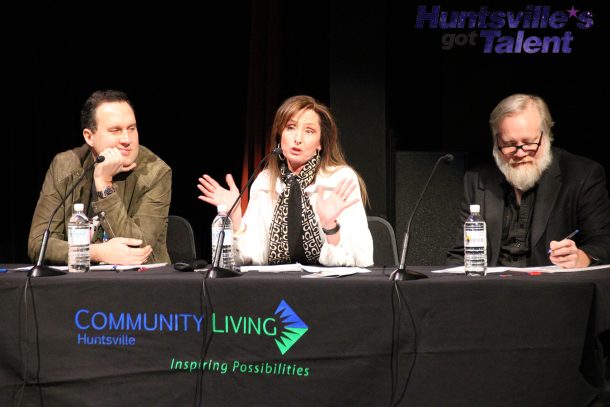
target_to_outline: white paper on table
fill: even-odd
[[[267,265],[263,265],[241,266],[240,269],[241,272],[255,271],[262,272],[271,272],[273,273],[282,272],[299,271],[297,272],[303,271],[303,266],[297,262],[293,264]]]
[[[305,266],[298,263],[292,264],[271,265],[243,266],[239,267],[241,272],[255,271],[262,272],[270,272],[274,273],[281,272],[293,272],[291,271],[302,272],[304,271],[310,274],[302,276],[308,278],[331,277],[338,277],[361,273],[367,273],[371,271],[365,268],[353,267],[332,267],[310,266]]]
[[[446,268],[448,269],[433,270],[430,272],[434,273],[438,273],[461,274],[465,274],[465,271],[464,266],[455,266],[457,267]],[[508,267],[487,267],[487,273],[499,273],[505,271],[509,269]]]
[[[307,266],[302,266],[304,271],[311,273],[301,277],[306,278],[310,278],[333,277],[339,277],[361,273],[368,273],[372,271],[364,268],[356,267],[329,267]]]
[[[148,269],[162,267],[167,265],[167,263],[155,263],[151,264],[146,264],[138,265],[134,264],[128,265],[121,265],[105,264],[91,265],[88,271],[117,271],[138,270],[142,268]],[[63,271],[67,271],[69,266],[49,266],[55,269]],[[12,269],[18,271],[25,271],[30,270],[32,266],[23,267]]]
[[[521,268],[517,267],[487,267],[487,274],[499,273],[510,270],[513,271],[528,272],[535,271],[543,273],[567,273],[600,269],[610,268],[610,265],[588,266],[590,267],[568,269],[562,268],[559,266],[554,265],[550,266],[528,267]],[[465,274],[464,265],[450,268],[431,271],[434,273]]]

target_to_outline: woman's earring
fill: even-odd
[[[280,154],[279,152],[278,156],[280,160],[281,161],[285,161],[285,156],[283,155],[283,151],[280,151]],[[281,150],[281,146],[280,143],[278,143],[276,148],[279,148]]]
[[[322,150],[318,149],[316,151],[316,159],[319,159],[320,157],[320,151]]]

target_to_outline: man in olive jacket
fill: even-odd
[[[86,144],[82,146],[56,155],[47,172],[33,217],[28,242],[28,253],[33,262],[37,260],[43,235],[53,210],[64,201],[64,206],[56,214],[51,223],[50,234],[45,260],[49,264],[66,264],[68,259],[67,225],[73,211],[73,203],[83,203],[89,217],[99,216],[103,233],[95,233],[90,247],[91,261],[113,264],[137,264],[170,261],[166,246],[167,222],[171,196],[171,169],[166,163],[145,147],[139,145],[135,114],[131,103],[123,92],[109,90],[94,92],[85,103],[81,112],[81,123]],[[94,170],[88,174],[66,200],[66,194],[83,172],[100,155],[105,157],[104,161],[95,165]],[[100,239],[103,234],[108,239]]]

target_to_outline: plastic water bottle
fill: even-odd
[[[74,203],[73,214],[69,221],[68,228],[69,255],[68,262],[68,272],[85,272],[89,270],[90,266],[90,231],[89,220],[83,211],[85,206],[81,203]]]
[[[229,269],[233,269],[235,265],[232,250],[233,235],[231,218],[227,216],[227,206],[222,204],[217,207],[218,213],[212,223],[212,261],[215,261],[216,249],[220,232],[223,230],[223,224],[225,225],[224,232],[224,239],[222,249],[220,255],[219,267]],[[226,225],[224,223],[226,217]]]
[[[464,226],[464,266],[466,275],[477,276],[485,276],[487,267],[487,247],[486,224],[480,214],[480,205],[470,205],[470,214],[466,220]]]

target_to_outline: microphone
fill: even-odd
[[[249,188],[262,165],[270,156],[274,154],[278,156],[282,155],[282,150],[280,147],[276,147],[269,153],[263,157],[243,188],[241,190],[237,198],[228,211],[223,223],[223,227],[219,234],[212,264],[212,267],[208,270],[206,278],[216,278],[237,277],[242,275],[242,273],[234,270],[219,267],[221,253],[225,235],[224,231],[227,222],[234,209],[240,201],[243,194]]]
[[[451,154],[447,154],[440,157],[436,162],[425,184],[408,221],[406,231],[403,242],[401,257],[399,268],[393,271],[388,279],[393,280],[414,280],[426,278],[428,277],[424,274],[413,270],[405,270],[406,257],[409,239],[410,227],[415,214],[433,176],[440,162],[443,161],[450,162],[454,160],[454,156]]]
[[[83,171],[83,173],[70,188],[64,198],[57,207],[53,210],[46,228],[44,232],[38,259],[36,265],[31,268],[28,273],[28,277],[39,277],[54,276],[66,274],[66,272],[52,267],[46,266],[43,264],[50,234],[50,229],[52,221],[59,208],[64,205],[66,199],[71,196],[74,190],[80,183],[88,172],[92,170],[95,164],[103,162],[106,158],[101,155],[96,158],[92,164]]]

